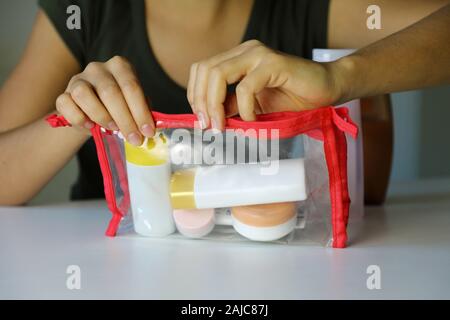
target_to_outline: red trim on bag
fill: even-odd
[[[238,116],[225,119],[225,129],[233,129],[231,130],[241,129],[245,130],[250,129],[265,129],[269,131],[272,129],[279,129],[279,138],[288,138],[311,131],[318,131],[314,129],[320,128],[320,115],[323,111],[333,107],[323,107],[317,109],[298,112],[277,112],[266,114],[261,114],[256,116],[256,121],[244,121]],[[168,114],[152,111],[152,115],[157,128],[196,128],[197,116],[193,114]],[[64,126],[71,126],[63,116],[58,116],[54,114],[50,116],[46,119],[52,127]],[[353,131],[351,128],[354,124],[353,123],[349,126],[342,127],[346,130]],[[346,122],[343,118],[337,117],[337,121],[342,122]],[[111,131],[107,130],[108,134]]]
[[[332,247],[337,248],[345,248],[347,240],[347,225],[350,201],[348,189],[347,172],[347,148],[345,132],[355,139],[358,133],[358,128],[349,117],[347,108],[324,107],[300,112],[281,112],[258,115],[256,121],[247,122],[237,117],[226,119],[225,129],[244,129],[255,129],[258,136],[258,129],[267,129],[269,139],[271,129],[279,129],[279,138],[289,138],[301,134],[306,134],[312,138],[324,141],[324,151],[328,170],[331,207],[332,232],[333,240]],[[126,213],[129,206],[129,194],[126,173],[118,169],[119,182],[124,193],[120,206],[121,210],[117,207],[111,171],[102,136],[102,129],[97,125],[91,130],[97,149],[98,157],[104,181],[105,195],[108,206],[113,215],[106,232],[109,237],[115,235],[122,216],[121,212]],[[197,120],[196,116],[192,114],[165,114],[157,112],[152,112],[157,128],[194,128]],[[63,116],[50,115],[46,120],[52,127],[65,126],[71,126]],[[114,162],[119,164],[115,168],[124,168],[124,162],[117,147],[113,144],[110,152]],[[104,134],[112,134],[107,129]]]
[[[259,130],[263,129],[267,130],[267,138],[271,138],[271,129],[279,129],[278,136],[280,139],[286,138],[290,138],[295,136],[315,129],[321,126],[317,116],[322,110],[331,107],[324,107],[318,109],[299,112],[278,112],[266,114],[261,114],[256,116],[256,121],[244,121],[238,116],[225,119],[225,129],[229,129],[233,130],[240,129],[244,130],[255,129],[257,137],[259,134]],[[157,128],[196,128],[197,117],[193,114],[165,114],[153,111],[152,114]]]
[[[345,223],[344,219],[345,215],[344,211],[345,209],[342,199],[345,192],[346,186],[343,185],[343,179],[341,170],[341,166],[339,162],[341,158],[339,154],[342,148],[346,149],[346,145],[337,147],[338,145],[337,141],[341,140],[336,136],[343,133],[334,126],[334,116],[323,117],[322,129],[324,136],[324,148],[329,177],[329,187],[332,212],[332,233],[333,241],[332,246],[335,248],[341,248],[345,247],[347,238]]]
[[[101,127],[96,124],[91,130],[94,140],[96,147],[101,170],[103,178],[105,197],[108,207],[111,212],[113,216],[109,224],[105,233],[106,235],[111,237],[115,236],[120,222],[122,218],[122,214],[118,207],[117,207],[113,182],[112,174],[102,136]]]
[[[116,138],[111,136],[109,148],[110,153],[112,160],[115,165],[115,167],[118,177],[119,183],[123,193],[123,196],[120,203],[118,207],[120,211],[122,216],[127,213],[130,205],[130,198],[128,186],[127,173],[125,167],[124,159],[122,155],[120,150],[120,146]]]
[[[348,186],[348,179],[347,156],[347,141],[345,135],[346,132],[354,139],[356,139],[358,134],[358,127],[352,120],[349,116],[348,108],[339,108],[334,110],[333,116],[334,122],[341,131],[336,133],[338,138],[337,145],[338,150],[341,175],[342,175],[342,201],[344,206],[343,210],[344,214],[345,227],[347,226],[349,215],[349,211],[351,200],[349,195]]]

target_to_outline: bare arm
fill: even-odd
[[[450,2],[449,0],[334,0],[330,1],[328,32],[328,48],[361,48],[386,37],[407,27],[417,22],[432,13],[443,7]],[[370,15],[366,9],[371,5],[376,5],[380,8],[381,18],[381,29],[369,29],[367,26],[367,20]]]
[[[205,118],[205,126],[211,125],[219,129],[223,128],[224,114],[231,114],[228,110],[238,111],[243,120],[254,120],[256,112],[266,112],[309,109],[332,104],[337,104],[357,98],[441,84],[450,83],[450,4],[411,26],[360,50],[354,54],[331,63],[318,63],[273,51],[257,41],[249,41],[225,53],[194,64],[189,80],[187,96],[193,110],[200,119]],[[237,82],[235,100],[228,100],[226,94],[226,85]]]
[[[73,74],[79,72],[79,65],[57,34],[47,17],[43,13],[39,12],[25,51],[19,63],[1,88],[0,93],[0,151],[0,179],[2,187],[0,191],[0,205],[13,205],[22,204],[28,201],[54,176],[75,153],[86,140],[88,136],[81,131],[74,129],[59,130],[48,127],[43,120],[44,116],[55,109],[55,101],[57,96],[64,91],[66,85]]]
[[[66,47],[44,14],[39,12],[29,43],[22,59],[0,92],[0,173],[0,181],[9,187],[0,190],[0,205],[8,204],[12,205],[25,203],[37,193],[74,154],[89,136],[87,129],[92,128],[94,122],[113,130],[120,130],[130,143],[140,145],[144,136],[151,137],[154,133],[154,125],[145,96],[133,67],[125,58],[116,56],[104,63],[90,62],[83,71],[75,59]],[[55,100],[57,110],[74,126],[70,129],[60,130],[52,129],[44,123],[43,116],[55,109]]]
[[[363,97],[392,92],[416,89],[441,84],[450,84],[450,4],[413,25],[380,41],[374,43],[362,49],[350,56],[331,64],[331,68],[335,76],[339,94],[338,101],[347,101],[357,97]]]

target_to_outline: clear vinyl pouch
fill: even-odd
[[[349,117],[346,108],[323,107],[318,109],[299,112],[284,112],[258,115],[256,121],[246,122],[237,117],[226,119],[225,131],[200,130],[196,118],[193,114],[173,115],[152,112],[157,128],[154,138],[146,138],[142,146],[134,146],[125,141],[121,134],[96,126],[91,130],[95,141],[104,183],[106,201],[113,216],[105,233],[110,236],[121,235],[135,235],[147,237],[164,237],[229,241],[248,241],[271,242],[299,245],[304,244],[316,244],[340,248],[345,247],[347,240],[346,230],[350,202],[347,183],[347,159],[346,134],[355,138],[358,130]],[[53,126],[69,125],[64,118],[53,115],[46,120]]]

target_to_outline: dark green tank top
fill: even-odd
[[[91,61],[105,62],[117,54],[126,57],[134,66],[145,93],[149,99],[154,110],[169,113],[190,113],[191,109],[186,99],[186,90],[174,82],[158,64],[148,40],[145,13],[145,0],[39,0],[39,5],[49,18],[67,46],[78,61],[82,69]],[[327,27],[329,0],[255,0],[242,42],[252,39],[257,39],[274,49],[290,54],[306,58],[311,58],[313,48],[327,48]],[[79,177],[72,188],[71,199],[99,198],[104,196],[102,179],[96,156],[95,146],[91,138],[82,146],[77,155],[79,167]],[[67,8],[71,5],[76,5],[80,8],[81,18],[81,29],[68,29],[66,22],[71,13],[67,13]]]

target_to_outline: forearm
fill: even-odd
[[[87,140],[88,135],[72,128],[58,129],[51,128],[42,118],[30,124],[7,132],[0,134],[0,175],[0,179],[2,186],[0,189],[0,205],[19,205],[27,202],[69,161],[80,147]]]
[[[417,23],[401,31],[364,48],[349,56],[330,64],[337,88],[338,94],[337,103],[348,101],[357,98],[413,89],[441,84],[450,83],[450,6],[447,6]]]

